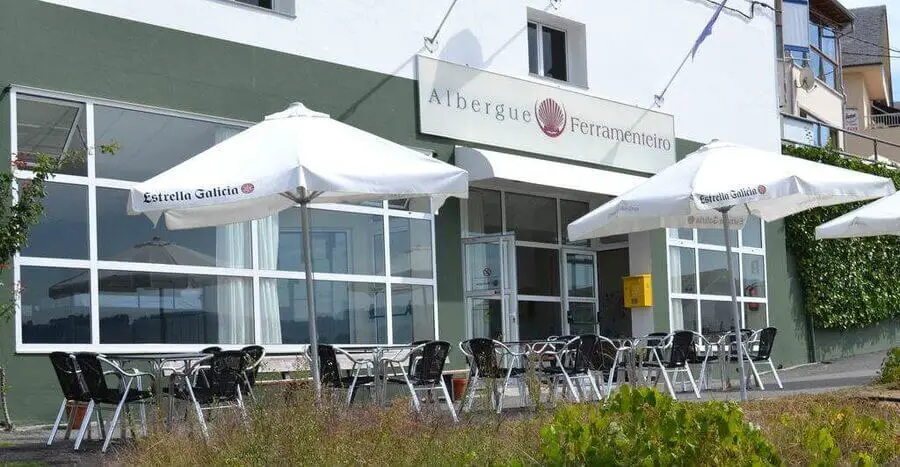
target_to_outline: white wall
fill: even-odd
[[[512,75],[524,75],[528,72],[526,26],[528,7],[585,25],[588,91],[593,94],[646,108],[668,80],[713,13],[716,6],[705,0],[562,0],[554,8],[549,0],[459,0],[440,34],[435,56]],[[232,4],[225,0],[43,0],[60,4],[227,40],[405,77],[414,78],[414,56],[423,50],[423,38],[432,34],[453,0],[297,0],[295,18]],[[775,150],[779,149],[779,124],[777,108],[773,13],[758,7],[753,21],[724,10],[711,35],[673,83],[661,110],[675,115],[677,136],[703,142],[716,138]],[[749,13],[749,3],[735,2],[729,5]]]

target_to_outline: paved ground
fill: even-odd
[[[778,390],[771,373],[762,375],[767,391],[752,389],[749,394],[751,398],[777,397],[791,394],[824,392],[869,384],[875,377],[884,356],[883,351],[840,360],[827,364],[815,364],[778,371],[784,385],[784,390]],[[104,459],[111,459],[115,451],[122,448],[122,444],[113,443],[109,453],[105,456],[100,453],[100,442],[85,440],[81,453],[72,452],[72,442],[60,439],[49,448],[45,444],[49,431],[45,426],[33,428],[22,428],[13,433],[0,432],[0,467],[19,465],[101,465]],[[739,398],[737,391],[724,392],[716,390],[702,392],[704,399],[735,400]],[[693,399],[688,393],[683,393],[678,396],[683,400]],[[716,388],[718,375],[717,371],[713,376],[712,387]],[[734,373],[732,381],[736,384],[737,377]]]

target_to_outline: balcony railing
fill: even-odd
[[[891,113],[889,114],[882,114],[872,115],[869,117],[868,128],[889,128],[900,127],[900,113]]]
[[[872,136],[830,125],[826,123],[782,113],[783,125],[783,142],[804,146],[819,147],[827,144],[837,146],[835,139],[840,134],[839,140],[845,140],[848,135],[864,140],[871,145],[871,154],[855,154],[844,151],[841,147],[836,147],[836,151],[844,156],[853,157],[871,162],[879,162],[895,166],[899,163],[884,157],[884,150],[895,151],[900,151],[900,144],[872,137]],[[827,142],[818,141],[822,138],[816,138],[816,132],[823,128],[828,130],[829,137]],[[803,132],[812,132],[806,135],[797,135],[798,131]],[[788,128],[792,129],[789,133]]]

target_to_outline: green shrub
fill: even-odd
[[[764,438],[758,429],[744,421],[742,412],[736,404],[723,402],[683,403],[648,388],[634,389],[624,385],[606,404],[600,405],[564,407],[558,411],[552,423],[541,430],[541,462],[550,465],[757,465],[780,464],[780,459],[776,451]]]
[[[900,347],[895,347],[888,351],[887,355],[883,362],[880,374],[876,382],[882,384],[893,384],[900,383]]]

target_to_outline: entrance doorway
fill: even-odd
[[[619,248],[597,252],[598,260],[602,266],[598,269],[600,287],[599,304],[600,308],[599,317],[600,335],[611,338],[626,338],[632,336],[632,321],[630,311],[624,305],[623,277],[628,275],[630,269],[628,248]]]

